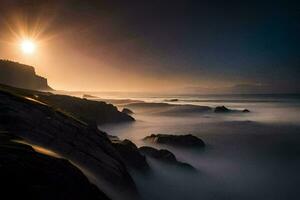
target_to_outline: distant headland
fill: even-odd
[[[34,67],[27,65],[22,64],[8,60],[0,60],[0,83],[3,84],[9,85],[20,88],[36,90],[53,90],[48,84],[47,79],[36,74]]]

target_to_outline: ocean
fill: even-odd
[[[300,179],[300,95],[171,95],[111,94],[94,93],[99,97],[117,105],[120,109],[127,107],[133,110],[136,121],[132,123],[112,124],[98,127],[102,130],[121,139],[130,139],[138,146],[150,145],[143,142],[142,138],[151,134],[163,133],[168,134],[192,134],[204,140],[206,147],[202,152],[165,146],[151,145],[157,148],[170,150],[175,154],[178,160],[189,163],[198,170],[197,174],[168,168],[150,160],[149,163],[154,170],[153,174],[146,177],[136,174],[132,174],[141,193],[145,200],[161,199],[184,200],[222,200],[226,199],[235,200],[247,199],[267,200],[298,199],[300,195],[299,189]],[[198,109],[204,106],[214,107],[223,105],[234,110],[250,109],[250,113],[239,112],[219,114]],[[169,104],[175,105],[170,108]]]

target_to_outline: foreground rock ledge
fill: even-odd
[[[138,193],[135,185],[122,160],[120,155],[115,149],[110,141],[104,133],[89,125],[61,111],[56,109],[51,106],[32,98],[19,94],[17,90],[8,92],[0,90],[0,130],[21,137],[27,142],[49,149],[57,153],[83,169],[90,174],[99,188],[114,199],[136,199]]]
[[[94,200],[110,200],[102,191],[98,190],[96,186],[90,183],[83,173],[68,161],[64,159],[54,157],[36,152],[30,145],[16,142],[20,138],[15,138],[5,133],[0,133],[0,178],[1,196],[8,199],[55,200],[64,199],[81,200],[85,199]]]

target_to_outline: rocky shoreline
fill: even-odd
[[[7,154],[10,160],[15,152],[17,157],[20,152],[27,155],[28,160],[44,157],[42,160],[37,159],[30,170],[37,168],[51,159],[53,163],[60,162],[63,169],[57,168],[53,175],[51,166],[43,169],[48,173],[44,181],[52,180],[51,175],[55,176],[55,173],[63,173],[63,170],[70,168],[71,172],[77,174],[78,180],[73,187],[77,188],[76,183],[87,190],[80,191],[91,199],[104,199],[127,200],[141,199],[131,173],[138,173],[145,177],[152,172],[150,161],[152,160],[170,167],[191,172],[198,172],[196,168],[189,164],[178,160],[174,154],[164,147],[171,146],[176,148],[195,149],[205,149],[205,143],[201,139],[189,134],[185,135],[159,134],[152,134],[142,139],[148,146],[137,147],[131,140],[121,140],[97,129],[97,124],[131,122],[135,119],[129,115],[134,113],[128,109],[121,112],[111,104],[68,96],[23,89],[0,85],[0,127],[1,135],[0,147],[3,153],[2,158]],[[61,158],[53,157],[36,152],[29,144],[41,146],[43,148],[57,153]],[[32,193],[30,183],[24,182],[26,192]],[[225,113],[232,111],[225,107],[215,108]],[[18,138],[28,144],[18,144],[11,138]],[[16,165],[9,173],[19,173],[19,169]],[[51,182],[48,186],[50,191],[55,189]],[[62,186],[61,195],[69,188]],[[207,110],[207,107],[200,107],[201,111]],[[93,181],[92,185],[86,177]],[[163,145],[158,150],[157,145]],[[33,172],[32,176],[39,176]],[[19,151],[11,151],[15,148]],[[67,173],[63,180],[67,179]],[[65,182],[74,180],[71,178]],[[16,178],[12,176],[12,180]]]
[[[117,115],[118,122],[127,121],[133,121],[133,118],[125,113],[120,112],[114,106],[100,102],[96,102],[78,98],[10,87],[0,84],[0,132],[6,134],[1,134],[1,145],[3,153],[8,155],[8,159],[18,155],[19,151],[15,152],[10,149],[20,149],[22,156],[26,151],[28,160],[35,159],[36,156],[40,157],[45,156],[44,160],[37,159],[32,168],[36,168],[48,159],[57,160],[65,160],[63,168],[72,168],[78,172],[83,171],[85,175],[81,174],[83,183],[78,182],[78,184],[84,184],[91,189],[86,191],[92,195],[89,199],[96,199],[99,194],[104,195],[99,199],[139,199],[139,193],[130,174],[132,172],[146,175],[151,172],[151,168],[148,163],[148,159],[154,159],[159,162],[182,169],[186,169],[196,171],[191,165],[178,161],[174,154],[167,150],[148,147],[144,147],[138,148],[135,144],[128,140],[120,140],[103,132],[98,130],[95,124],[98,123],[97,119],[103,119],[102,115],[113,117]],[[35,152],[29,144],[37,145],[48,151],[54,152],[62,158],[56,158],[50,155]],[[89,109],[94,110],[96,105],[107,112],[99,111],[97,116],[92,114],[88,116],[83,113],[89,113]],[[91,183],[89,187],[86,177],[87,175],[100,190],[98,192]],[[10,140],[13,138],[17,138],[27,143],[25,144],[20,144]],[[51,167],[42,169],[50,173],[45,179],[51,179]],[[17,166],[11,169],[11,173],[20,173]],[[57,173],[63,173],[61,169],[57,168]],[[54,187],[49,183],[50,191]],[[16,153],[16,155],[10,154],[6,154],[9,152]],[[28,193],[34,192],[25,188]],[[78,111],[70,109],[78,107]],[[69,188],[62,188],[62,194],[64,190]],[[84,112],[79,112],[80,107]],[[9,148],[3,145],[9,144]],[[80,193],[76,196],[80,199]],[[32,176],[38,176],[33,173]],[[88,105],[84,109],[84,105]],[[69,181],[73,181],[71,177]],[[12,175],[12,182],[14,178]]]
[[[38,93],[39,97],[46,94],[38,92],[30,94],[28,90],[15,89],[11,87],[6,87],[0,90],[0,130],[7,133],[10,136],[18,137],[31,144],[38,145],[54,152],[69,160],[85,172],[89,177],[93,178],[93,182],[106,194],[113,199],[138,199],[138,192],[134,182],[121,159],[120,155],[113,146],[105,133],[98,130],[96,126],[88,124],[76,115],[71,115],[51,104],[38,98],[32,98]],[[123,116],[126,114],[119,112],[115,109],[111,109],[112,105],[102,104],[105,108]]]

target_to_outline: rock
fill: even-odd
[[[104,133],[100,131],[94,126],[90,126],[75,117],[52,106],[44,102],[21,95],[18,90],[12,91],[0,91],[0,130],[4,131],[22,138],[26,141],[53,151],[75,164],[89,173],[99,188],[114,199],[135,199],[139,196],[136,187],[120,155],[113,146],[111,142]],[[83,108],[82,112],[86,111]]]
[[[215,113],[227,113],[233,111],[224,106],[217,106],[214,110]]]
[[[143,155],[147,156],[156,160],[164,163],[167,164],[190,170],[196,170],[194,167],[189,164],[178,161],[173,153],[169,151],[164,149],[158,150],[154,148],[146,146],[142,146],[144,147],[140,147],[139,150]]]
[[[143,139],[144,141],[154,143],[168,145],[179,147],[190,148],[202,148],[206,145],[205,144],[201,139],[190,134],[186,135],[174,135],[160,134],[154,135],[156,134],[151,134],[153,135],[148,136]]]
[[[164,101],[169,102],[175,102],[179,101],[179,100],[175,98],[173,99],[167,99]]]
[[[228,109],[227,107],[223,106],[217,106],[214,110],[215,113],[236,113],[241,112],[246,113],[251,112],[247,109],[241,110],[236,110]]]
[[[162,161],[168,162],[172,162],[177,161],[175,155],[169,151],[164,149],[158,150],[152,147],[144,146],[142,147],[139,148],[139,149],[142,154],[150,157],[158,159]]]
[[[134,114],[135,113],[131,110],[127,108],[123,108],[122,113],[124,113],[130,115]]]
[[[54,107],[79,118],[80,119],[91,125],[99,125],[107,123],[112,123],[127,122],[134,121],[134,118],[124,113],[118,111],[117,107],[113,106],[112,104],[108,104],[104,102],[90,100],[73,97],[65,95],[40,95],[38,99],[43,102]]]
[[[126,105],[126,107],[135,111],[135,113],[141,113],[154,114],[170,116],[182,116],[194,114],[210,112],[212,108],[207,106],[193,105],[180,105],[178,104],[160,103],[136,102],[138,103],[131,103]]]
[[[32,66],[30,66],[6,60],[0,60],[0,83],[13,86],[15,87],[31,89],[38,90],[53,90],[49,86],[46,78],[36,75],[35,70]]]
[[[125,139],[126,140],[116,142],[114,139],[113,145],[121,155],[122,157],[122,159],[128,167],[128,168],[132,169],[136,171],[143,172],[147,172],[150,168],[145,158],[139,151],[136,145],[129,140]]]
[[[86,99],[91,98],[99,98],[99,97],[87,94],[83,94],[83,98],[88,98]]]
[[[9,92],[10,93],[26,97],[48,105],[57,110],[59,110],[69,116],[77,119],[90,125],[94,125],[94,126],[103,124],[108,123],[114,123],[127,122],[134,121],[134,118],[124,113],[118,111],[117,107],[113,106],[112,104],[108,104],[104,102],[99,101],[95,101],[64,95],[56,95],[48,92],[48,93],[30,90],[21,89],[7,86],[0,84],[0,90]]]
[[[40,200],[67,199],[80,200],[84,199],[97,200],[110,200],[107,196],[94,185],[90,183],[83,173],[68,161],[64,159],[53,157],[36,152],[31,146],[11,141],[11,137],[2,133],[0,136],[0,177],[1,197],[9,199],[25,199]]]

